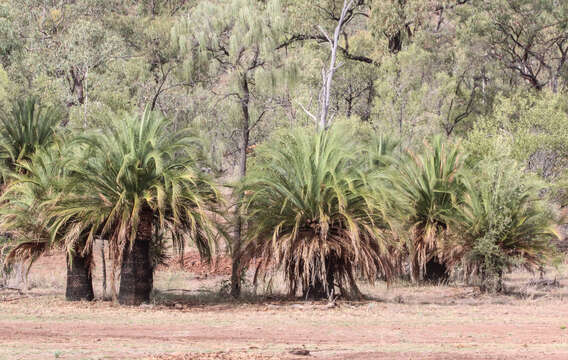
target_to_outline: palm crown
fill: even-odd
[[[390,277],[393,271],[389,250],[390,227],[386,220],[387,201],[381,192],[369,185],[365,170],[359,165],[364,165],[365,159],[361,148],[357,149],[345,134],[343,127],[335,127],[328,130],[314,134],[305,129],[296,130],[290,134],[278,137],[261,148],[243,188],[249,223],[248,236],[245,252],[249,258],[259,257],[268,262],[260,269],[283,268],[291,294],[301,285],[304,292],[321,284],[330,295],[335,282],[344,290],[350,290],[358,295],[355,279],[357,272],[372,282],[380,274]]]
[[[4,167],[11,170],[15,170],[15,164],[22,159],[29,159],[32,154],[40,148],[44,148],[55,141],[55,128],[61,119],[60,115],[54,108],[44,107],[40,106],[38,99],[33,97],[25,100],[20,100],[15,103],[12,112],[2,113],[0,117],[0,121],[2,128],[0,135],[0,159],[3,163]]]
[[[128,117],[118,124],[77,138],[75,142],[81,153],[71,170],[65,191],[65,196],[53,202],[50,212],[53,219],[52,234],[62,234],[64,241],[69,244],[79,239],[78,234],[87,233],[85,247],[89,248],[96,237],[109,238],[111,252],[118,265],[123,257],[123,253],[131,249],[142,231],[146,240],[158,232],[169,232],[176,249],[182,250],[186,239],[193,239],[202,255],[209,256],[216,245],[214,226],[210,219],[211,212],[221,200],[220,195],[212,182],[199,167],[199,142],[185,130],[170,133],[166,130],[169,124],[168,119],[146,110],[141,117]]]
[[[444,244],[444,238],[447,227],[446,217],[453,211],[453,199],[462,193],[461,184],[457,178],[463,166],[463,156],[458,146],[446,143],[439,137],[434,137],[432,144],[428,144],[420,155],[409,153],[408,159],[399,165],[399,176],[394,181],[401,195],[412,209],[408,217],[409,227],[409,238],[407,242],[407,248],[409,252],[413,278],[417,280],[420,269],[426,270],[426,266],[431,260],[438,261],[439,253]]]

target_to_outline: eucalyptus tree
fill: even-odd
[[[337,62],[340,37],[344,34],[344,27],[348,22],[354,13],[356,4],[355,0],[344,0],[334,29],[333,34],[328,34],[325,29],[318,27],[329,44],[330,49],[329,62],[328,66],[321,69],[322,83],[318,101],[319,105],[318,114],[314,115],[304,108],[304,110],[318,125],[319,129],[325,129],[330,125],[332,118],[330,115],[330,110],[333,78],[336,71],[342,64]]]
[[[566,76],[568,68],[568,4],[562,1],[550,0],[535,1],[531,0],[500,0],[473,4],[478,12],[481,39],[487,44],[490,53],[501,65],[505,69],[511,72],[527,83],[531,87],[537,90],[548,88],[555,92],[563,91],[566,87]]]
[[[279,85],[282,90],[293,78],[294,72],[292,67],[282,60],[283,51],[277,51],[276,48],[283,35],[284,20],[283,10],[278,0],[259,2],[251,0],[234,0],[228,3],[215,1],[199,3],[174,29],[174,36],[182,52],[187,53],[185,64],[188,78],[203,84],[214,94],[219,94],[219,99],[215,104],[221,102],[227,104],[236,121],[228,129],[230,138],[237,134],[236,176],[239,181],[247,174],[247,154],[250,150],[252,130],[268,117],[267,113],[274,107],[273,101],[274,88]],[[233,245],[232,295],[237,298],[240,293],[240,271],[239,258],[243,225],[241,210],[237,205],[234,212],[235,226]]]
[[[120,0],[100,1],[51,1],[23,0],[16,5],[5,3],[2,6],[9,14],[13,31],[27,36],[17,36],[18,46],[10,52],[10,63],[6,65],[12,80],[21,86],[23,91],[40,96],[45,103],[66,105],[71,124],[80,127],[89,127],[96,121],[102,112],[111,113],[116,110],[130,110],[130,99],[125,103],[120,102],[124,98],[121,77],[131,71],[132,64],[126,64],[126,60],[136,53],[130,43],[123,39],[115,24],[129,7],[127,3]],[[115,69],[113,62],[120,62],[122,67]]]
[[[277,46],[309,61],[304,61],[303,83],[307,88],[301,93],[295,94],[296,101],[310,120],[321,126],[328,126],[335,115],[358,116],[365,121],[369,121],[374,99],[374,85],[378,64],[373,56],[375,46],[367,25],[371,6],[370,1],[358,0],[351,1],[335,0],[319,0],[315,1],[298,1],[287,4],[286,11],[288,18],[284,41]]]
[[[64,190],[65,196],[58,199],[51,205],[50,216],[54,219],[50,229],[59,235],[67,245],[83,241],[82,234],[85,238],[85,246],[90,247],[98,236],[103,236],[108,238],[115,267],[121,265],[121,277],[118,299],[121,304],[134,305],[149,301],[153,283],[153,267],[151,252],[164,245],[159,239],[160,234],[170,234],[175,249],[182,251],[186,241],[193,240],[203,257],[209,257],[215,248],[218,234],[211,219],[212,212],[222,199],[211,179],[201,170],[199,141],[186,130],[170,132],[171,121],[147,109],[142,116],[130,116],[101,130],[80,137],[75,141],[82,145],[85,153],[72,167],[72,180]]]

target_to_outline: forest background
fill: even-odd
[[[8,113],[14,99],[35,96],[64,113],[61,128],[77,130],[105,127],[148,106],[173,120],[172,132],[189,126],[207,143],[210,171],[225,179],[236,180],[246,175],[247,157],[274,132],[318,124],[318,117],[325,111],[328,122],[347,122],[364,132],[397,138],[401,149],[419,149],[425,140],[438,134],[464,146],[472,162],[483,157],[486,161],[516,159],[521,170],[537,174],[547,182],[553,206],[563,208],[567,200],[565,193],[568,144],[568,102],[566,96],[568,76],[568,2],[557,0],[503,0],[487,1],[465,0],[354,0],[349,3],[337,0],[293,1],[83,0],[51,1],[0,1],[0,107]],[[326,87],[330,72],[334,75]]]
[[[246,148],[261,143],[275,130],[313,124],[306,112],[317,113],[322,68],[328,65],[330,53],[326,34],[333,34],[340,15],[342,0],[285,1],[91,0],[50,1],[46,0],[0,1],[0,105],[6,110],[14,98],[30,95],[39,96],[43,103],[60,107],[66,113],[63,126],[71,128],[97,128],[125,113],[143,109],[147,104],[174,119],[175,126],[197,128],[210,145],[211,160],[216,169],[230,176],[235,173],[245,128]],[[463,139],[467,147],[480,155],[508,156],[520,160],[531,170],[553,183],[563,182],[568,148],[566,87],[568,78],[568,2],[557,0],[443,0],[429,1],[407,0],[356,1],[348,12],[340,34],[329,111],[335,122],[345,118],[368,125],[370,131],[395,135],[405,147],[414,147],[430,135],[441,133],[450,138]]]

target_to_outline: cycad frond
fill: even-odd
[[[61,114],[53,108],[41,106],[37,98],[32,97],[25,100],[18,100],[10,113],[0,113],[0,124],[1,128],[0,137],[0,159],[5,163],[5,167],[14,170],[15,164],[21,160],[29,159],[32,154],[37,150],[45,147],[54,142],[56,138],[55,133],[56,128],[61,120]]]
[[[43,204],[58,196],[63,186],[64,176],[64,162],[58,148],[54,146],[45,150],[37,150],[35,154],[31,155],[29,160],[20,161],[17,171],[12,173],[10,181],[1,198],[2,204],[0,209],[1,217],[0,227],[11,234],[15,242],[7,258],[12,261],[19,261],[32,260],[55,245],[51,240],[49,229],[49,221]]]

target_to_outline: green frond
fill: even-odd
[[[0,112],[0,159],[6,168],[15,171],[18,163],[23,160],[29,160],[33,153],[50,145],[56,142],[56,127],[61,121],[61,115],[56,109],[47,107],[41,106],[37,98],[32,97],[24,100],[18,100],[12,108],[11,112]]]
[[[59,232],[67,232],[64,236],[71,239],[80,240],[77,232],[71,232],[71,228],[60,225],[61,221],[70,221],[80,224],[80,229],[96,232],[96,236],[107,237],[111,242],[112,252],[119,263],[122,249],[125,244],[132,244],[136,239],[144,211],[151,211],[153,239],[166,239],[169,232],[175,248],[182,250],[184,241],[195,241],[202,254],[209,254],[216,246],[215,234],[221,233],[208,218],[222,202],[220,194],[211,180],[200,170],[201,148],[198,140],[185,130],[171,134],[168,128],[170,121],[164,117],[147,109],[141,116],[128,116],[104,129],[90,132],[74,138],[73,145],[82,156],[77,156],[69,166],[70,171],[64,192],[66,196],[51,204],[49,215],[56,220]]]

